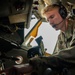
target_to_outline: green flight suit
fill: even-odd
[[[49,67],[54,70],[55,74],[57,70],[57,72],[63,71],[63,68],[68,68],[69,75],[75,75],[75,22],[73,21],[69,21],[68,29],[67,29],[65,33],[64,33],[61,31],[58,37],[58,38],[53,54],[49,57],[41,57],[35,58],[35,57],[31,59],[29,60],[31,61],[29,61],[32,66],[33,64],[33,66],[35,70],[38,74],[39,75],[44,75],[45,70]],[[59,74],[62,75],[64,74]]]

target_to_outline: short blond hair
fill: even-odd
[[[44,19],[45,17],[46,12],[48,12],[54,9],[59,9],[59,6],[51,5],[49,5],[45,7],[41,10],[41,14]]]

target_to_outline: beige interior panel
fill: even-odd
[[[16,23],[25,22],[27,18],[27,15],[25,14],[19,14],[10,16],[9,17],[10,24]]]

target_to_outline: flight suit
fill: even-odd
[[[33,65],[34,69],[38,75],[44,75],[47,68],[51,68],[51,73],[47,74],[50,75],[52,74],[53,75],[57,74],[56,75],[58,74],[63,75],[75,75],[75,71],[74,73],[75,69],[75,22],[73,21],[69,21],[68,29],[64,32],[66,33],[64,33],[61,31],[58,37],[58,38],[54,51],[52,55],[48,57],[35,57],[30,59],[29,63],[32,65]]]

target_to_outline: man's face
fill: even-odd
[[[45,16],[46,16],[47,21],[49,22],[51,26],[57,30],[62,30],[62,29],[64,25],[63,26],[64,22],[64,21],[60,15],[58,11],[58,9],[53,9],[53,10],[46,12]],[[52,26],[56,25],[55,26],[55,27]]]

